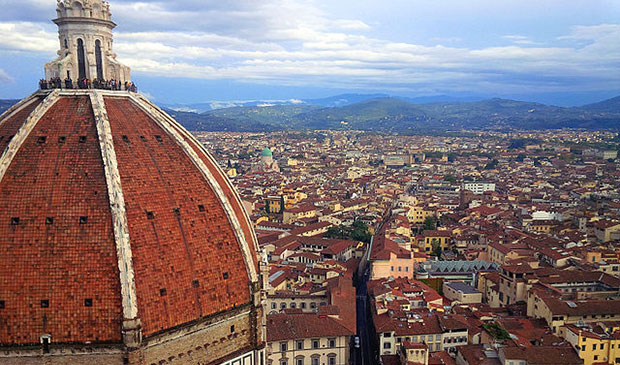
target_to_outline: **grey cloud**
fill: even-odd
[[[506,35],[504,40],[513,41],[514,45],[472,49],[442,46],[431,47],[370,37],[370,26],[358,20],[334,19],[317,8],[312,0],[269,0],[203,1],[193,0],[140,2],[117,0],[112,3],[113,16],[119,26],[116,36],[116,50],[120,59],[136,71],[158,76],[245,80],[276,84],[325,87],[367,88],[404,89],[448,91],[475,90],[481,88],[513,88],[521,91],[536,88],[570,89],[576,86],[609,88],[620,82],[620,76],[612,72],[620,60],[620,25],[607,24],[573,28],[562,40],[563,46],[546,47],[532,44],[528,38],[518,35]],[[50,59],[58,44],[55,30],[49,21],[19,22],[23,16],[0,22],[0,31],[7,36],[0,38],[0,48],[50,54]],[[38,2],[51,0],[24,0],[19,9],[35,14],[49,11],[34,8]],[[0,0],[4,4],[18,5],[16,1]],[[53,7],[47,15],[54,16]]]
[[[227,36],[238,36],[248,39],[257,40],[272,37],[281,30],[299,28],[306,24],[317,24],[325,22],[319,11],[308,2],[304,1],[271,0],[253,1],[204,1],[183,0],[179,1],[153,2],[136,2],[132,1],[114,2],[113,7],[113,15],[124,30],[135,31],[152,31],[159,30],[211,32]]]
[[[40,22],[47,22],[56,15],[55,9],[56,7],[56,2],[48,0],[0,0],[0,9],[3,9],[0,13],[0,21],[17,21]]]

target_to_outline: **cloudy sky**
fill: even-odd
[[[113,19],[117,24],[115,50],[120,61],[132,67],[134,79],[143,91],[161,103],[190,103],[217,100],[265,100],[325,97],[345,92],[419,96],[438,95],[487,97],[500,96],[565,105],[578,105],[620,95],[620,0],[254,0],[197,0],[153,1],[111,0]],[[55,25],[49,20],[55,16],[56,0],[0,0],[0,98],[19,98],[32,92],[43,73],[43,63],[54,58],[59,45]]]

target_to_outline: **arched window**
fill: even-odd
[[[102,56],[101,49],[101,44],[100,40],[96,40],[95,45],[96,66],[97,72],[97,79],[102,80],[104,79],[103,72]]]
[[[334,353],[328,355],[328,360],[327,364],[330,365],[336,365],[336,358],[337,360],[336,354],[332,354]]]
[[[68,43],[67,39],[64,39],[64,45],[65,49],[68,49]]]
[[[95,3],[92,8],[91,15],[91,17],[101,17],[101,9],[98,3]]]
[[[84,44],[82,39],[78,39],[77,50],[79,74],[79,78],[82,79],[86,78],[86,65],[84,48]]]
[[[72,16],[75,17],[80,17],[84,16],[83,12],[83,8],[82,3],[81,3],[77,1],[73,3],[71,7],[72,9]]]

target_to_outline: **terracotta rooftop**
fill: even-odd
[[[282,313],[267,316],[267,342],[310,338],[344,336],[351,336],[356,333],[349,329],[338,320],[327,316],[323,316],[311,313],[290,314]]]
[[[553,315],[563,314],[571,316],[602,315],[609,315],[611,314],[616,315],[620,314],[620,300],[596,300],[574,301],[565,301],[553,296],[543,296],[541,299],[549,308]]]
[[[559,364],[568,365],[579,365],[584,363],[570,345],[566,345],[564,346],[546,346],[524,347],[505,347],[499,351],[503,353],[505,360],[525,360],[528,364],[547,365],[555,365]]]
[[[121,340],[121,323],[128,305],[133,305],[141,321],[143,337],[250,303],[252,299],[250,288],[257,271],[256,240],[250,222],[233,187],[214,161],[197,141],[145,99],[127,94],[97,94],[93,91],[55,92],[40,94],[0,119],[0,133],[2,148],[19,126],[24,133],[10,142],[9,154],[1,155],[8,162],[0,171],[0,277],[12,279],[0,281],[0,297],[5,307],[2,311],[4,325],[0,326],[0,344],[37,344],[41,334],[52,334],[55,343],[116,342]],[[119,267],[136,278],[133,290]],[[116,199],[123,197],[122,212]],[[128,262],[126,253],[128,248],[132,252]]]

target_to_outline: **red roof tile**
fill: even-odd
[[[0,328],[0,344],[38,344],[40,334],[52,334],[55,342],[121,341],[120,319],[122,315],[119,274],[105,176],[90,102],[87,97],[61,99],[43,116],[17,153],[0,185],[0,299],[5,301]],[[12,217],[20,218],[18,226],[9,224]],[[84,307],[84,299],[92,299],[92,307]],[[39,135],[47,138],[44,144],[37,143]],[[4,135],[7,126],[0,124],[0,135]],[[60,136],[68,137],[63,145],[58,142]],[[80,224],[80,217],[88,217],[87,224]],[[42,300],[48,300],[49,308],[42,308]],[[46,224],[46,217],[53,219],[53,224]],[[87,137],[83,143],[78,142],[81,135]]]
[[[355,332],[347,328],[338,320],[327,316],[323,316],[311,313],[303,313],[295,314],[280,313],[267,316],[267,342],[308,338],[343,336],[353,336]]]
[[[38,344],[40,334],[51,334],[55,343],[118,342],[122,340],[120,327],[123,316],[116,244],[101,148],[89,96],[61,96],[40,120],[18,150],[0,184],[0,298],[4,302],[0,330],[0,344]],[[221,171],[196,143],[177,126],[173,126],[204,163],[214,178],[213,184],[224,193],[222,200],[177,139],[156,123],[154,119],[126,96],[105,98],[125,204],[136,289],[138,313],[142,326],[142,335],[146,336],[249,303],[252,299],[248,271],[237,235],[241,235],[249,245],[251,265],[257,266],[256,249],[254,233],[234,190]],[[13,134],[40,100],[36,99],[33,104],[0,121],[0,136]],[[240,226],[238,233],[223,206],[231,210]]]

